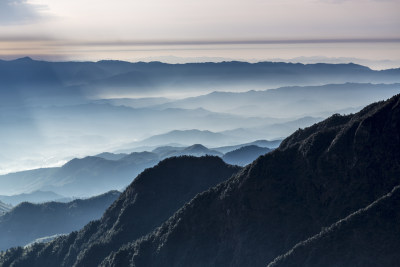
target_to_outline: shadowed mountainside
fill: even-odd
[[[302,242],[298,243],[295,247],[285,254],[275,259],[268,267],[323,266],[341,266],[345,267],[356,266],[370,267],[379,266],[396,266],[400,261],[400,239],[398,238],[400,234],[400,187],[396,186],[390,193],[384,196],[365,208],[361,209],[356,212],[325,229],[318,234]]]
[[[396,96],[389,100],[371,105],[354,115],[342,116],[336,115],[316,125],[296,132],[284,141],[277,150],[261,157],[237,175],[226,182],[196,197],[176,213],[159,228],[144,238],[121,248],[103,261],[104,266],[128,265],[137,266],[264,266],[278,256],[286,252],[297,243],[321,231],[322,227],[328,226],[371,203],[390,191],[400,183],[400,97]]]
[[[400,96],[396,96],[387,101],[372,104],[356,114],[344,116],[335,115],[322,122],[298,131],[283,141],[278,149],[261,157],[228,180],[198,195],[180,209],[159,227],[146,236],[138,239],[131,235],[131,218],[135,213],[127,207],[134,204],[139,193],[134,186],[138,179],[122,194],[120,198],[105,214],[101,220],[88,225],[80,232],[56,240],[46,245],[37,245],[27,250],[15,249],[2,256],[1,260],[18,266],[63,265],[91,266],[92,259],[96,264],[101,261],[104,266],[264,266],[303,240],[318,233],[324,228],[365,207],[389,192],[400,183]],[[175,159],[169,159],[157,167],[146,171],[141,175],[158,176],[151,174],[163,166],[170,166],[173,173],[180,173],[188,169],[188,163],[171,164]],[[100,232],[99,238],[112,240],[112,235],[127,238],[114,246],[106,242],[101,246],[97,245],[92,233],[99,229],[112,229],[111,225],[116,227],[111,231]],[[83,252],[77,259],[68,250],[79,250],[81,243],[96,247]],[[158,197],[159,201],[168,202],[162,197]],[[386,247],[376,244],[378,250]],[[200,170],[208,169],[205,164]],[[189,173],[197,173],[191,168]],[[106,251],[111,253],[105,258]]]
[[[38,238],[59,234],[69,233],[79,229],[92,220],[98,219],[111,204],[117,199],[120,194],[118,191],[110,191],[110,192],[94,197],[87,199],[78,199],[68,203],[53,202],[49,202],[41,204],[34,204],[26,202],[22,203],[14,208],[4,215],[0,217],[0,250],[5,250],[14,246],[22,246],[27,244]]]
[[[80,266],[95,266],[112,251],[117,249],[131,240],[137,239],[151,231],[169,217],[181,206],[199,193],[227,179],[233,174],[240,170],[240,168],[225,164],[219,157],[204,157],[198,158],[186,157],[170,158],[163,161],[153,168],[146,170],[138,176],[119,198],[105,213],[102,219],[88,224],[83,230],[55,240],[62,251],[69,251],[68,254],[60,255],[45,259],[40,259],[35,263],[27,263],[36,266],[45,266],[49,265],[70,266],[78,261]],[[46,251],[53,250],[54,243],[48,244],[39,244],[32,247],[33,250],[42,249]],[[103,257],[96,256],[103,255]]]

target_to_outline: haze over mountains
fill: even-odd
[[[11,247],[19,246],[23,246],[37,239],[58,234],[66,234],[79,229],[92,220],[99,219],[106,209],[117,199],[120,194],[118,191],[110,191],[110,192],[94,197],[87,199],[78,199],[67,203],[53,202],[38,204],[34,204],[26,202],[20,204],[2,216],[0,216],[0,250],[5,250]]]
[[[90,223],[83,229],[45,244],[38,244],[26,249],[16,248],[0,256],[0,263],[6,266],[99,266],[150,266],[265,266],[272,262],[281,266],[299,266],[309,259],[312,267],[322,263],[328,266],[372,266],[376,263],[392,266],[398,261],[398,234],[397,209],[400,166],[400,94],[386,101],[370,105],[353,115],[335,115],[315,125],[297,131],[283,141],[279,148],[259,158],[227,180],[199,194],[187,189],[185,184],[192,185],[190,178],[200,181],[212,175],[223,178],[237,171],[226,165],[216,157],[194,158],[171,158],[142,173],[107,211],[100,220]],[[177,202],[169,201],[187,191],[194,192],[171,210],[171,215],[164,214],[164,218],[148,216],[145,224],[137,213],[144,215],[140,204],[146,197],[158,201],[157,208]],[[151,226],[140,232],[136,232],[135,222],[139,226]],[[217,174],[222,171],[228,175]]]
[[[50,202],[50,201],[65,202],[71,201],[72,199],[55,193],[50,191],[42,191],[38,190],[29,193],[25,193],[8,196],[6,195],[0,195],[0,201],[1,201],[10,205],[15,206],[23,202],[27,202],[39,204],[39,203]]]
[[[79,62],[47,62],[24,58],[11,61],[0,61],[0,122],[2,126],[0,133],[0,173],[43,167],[60,166],[72,158],[122,150],[129,153],[143,146],[181,145],[187,146],[199,143],[208,147],[226,146],[266,139],[273,140],[285,137],[298,128],[308,126],[334,113],[344,113],[355,112],[370,102],[385,99],[399,92],[399,69],[375,71],[357,64],[297,64],[264,62],[251,64],[243,62],[168,64],[158,62],[142,63],[131,63],[119,61]],[[171,138],[166,134],[173,131],[189,131],[183,140]],[[216,133],[207,141],[196,141],[198,132],[209,132]],[[284,87],[274,90],[266,89]]]
[[[229,163],[243,166],[254,160],[259,156],[272,150],[265,146],[276,147],[280,142],[280,140],[272,141],[260,140],[249,144],[244,144],[231,147],[218,147],[210,149],[200,144],[183,147],[166,146],[158,147],[150,152],[146,151],[142,152],[133,152],[129,154],[104,152],[95,156],[90,156],[78,159],[78,157],[68,162],[61,167],[47,168],[37,169],[3,175],[0,175],[0,193],[5,195],[0,195],[0,200],[8,204],[16,205],[25,201],[36,203],[41,203],[47,201],[53,201],[64,202],[72,200],[73,197],[87,197],[100,194],[110,190],[122,190],[140,173],[147,168],[152,167],[165,158],[184,156],[194,156],[199,157],[209,155],[217,156],[222,158]],[[250,145],[253,151],[241,150],[237,148],[247,148]],[[233,154],[229,156],[229,152],[235,150]],[[228,156],[227,160],[224,156],[225,152]]]

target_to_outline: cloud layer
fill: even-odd
[[[44,6],[34,5],[29,3],[25,0],[2,0],[0,3],[0,26],[8,25],[23,24],[31,23],[38,20],[41,16],[40,11]]]

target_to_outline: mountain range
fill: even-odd
[[[87,199],[78,199],[68,203],[50,202],[39,204],[33,204],[28,202],[24,202],[15,207],[0,217],[0,250],[5,250],[14,246],[23,246],[37,239],[58,234],[66,234],[79,229],[92,220],[99,219],[104,212],[119,196],[121,192],[115,191],[110,192],[94,197]]]
[[[200,144],[197,144],[186,147],[181,147],[167,146],[159,147],[151,151],[133,152],[129,154],[104,152],[93,156],[72,159],[61,167],[53,168],[45,168],[13,173],[4,175],[0,175],[0,193],[4,194],[6,193],[11,195],[0,195],[0,201],[14,205],[24,201],[38,203],[48,201],[60,201],[64,202],[69,201],[74,197],[87,197],[99,194],[111,190],[119,190],[123,189],[141,172],[145,169],[154,166],[160,161],[168,157],[187,156],[197,156],[213,155],[223,158],[224,154],[218,150],[227,152],[248,145],[244,144],[230,147],[222,147],[210,149]],[[261,153],[256,153],[250,154],[243,150],[235,152],[236,161],[231,163],[241,165],[250,162],[258,157]],[[252,143],[262,146],[270,145],[275,146],[280,143],[280,140],[271,141],[263,140],[259,140]],[[259,149],[268,153],[270,149]]]
[[[400,94],[388,100],[369,105],[357,113],[343,116],[337,114],[308,128],[300,129],[284,140],[278,149],[260,157],[228,179],[199,194],[194,193],[172,209],[166,208],[182,192],[187,192],[187,188],[181,187],[182,177],[208,177],[212,175],[220,177],[215,164],[223,164],[219,158],[171,158],[142,173],[107,211],[100,220],[90,223],[79,232],[58,238],[49,243],[34,245],[28,249],[16,248],[0,255],[0,263],[6,266],[150,266],[265,266],[270,263],[282,266],[297,266],[301,265],[320,266],[319,262],[329,266],[377,266],[373,263],[394,265],[398,260],[398,186],[400,182]],[[156,207],[162,211],[138,206],[142,195],[155,199]],[[157,214],[167,209],[172,212],[161,219],[153,213]],[[150,226],[140,233],[131,225]],[[208,162],[197,167],[186,161]],[[149,181],[149,188],[141,184]],[[170,179],[162,179],[166,173]],[[231,169],[231,174],[238,170]]]
[[[266,62],[253,64],[240,62],[204,63],[193,64],[133,63],[114,61],[88,62],[47,62],[24,59],[0,62],[0,111],[3,115],[0,119],[1,128],[0,133],[0,174],[30,169],[58,166],[75,157],[98,154],[104,151],[119,151],[127,152],[138,151],[137,147],[175,145],[180,141],[167,134],[174,130],[187,133],[181,138],[183,147],[198,143],[208,147],[227,146],[250,142],[259,139],[282,139],[298,129],[311,125],[335,113],[353,113],[369,103],[385,99],[399,92],[399,69],[376,71],[354,64],[314,64],[310,65]],[[201,142],[197,132],[211,132],[216,141]]]
[[[40,203],[48,202],[52,201],[63,202],[68,202],[72,200],[71,198],[68,198],[50,191],[42,191],[39,190],[28,193],[25,193],[8,196],[2,195],[0,195],[0,201],[1,201],[10,205],[15,206],[23,202],[27,202],[39,204]]]
[[[0,80],[2,80],[2,88],[13,87],[20,93],[24,92],[27,99],[34,98],[38,99],[38,92],[41,96],[50,97],[57,95],[71,98],[85,96],[96,96],[109,94],[111,87],[114,96],[120,94],[147,95],[169,92],[187,93],[201,90],[205,93],[211,89],[218,90],[226,89],[234,90],[252,87],[252,89],[264,89],[282,86],[299,85],[308,85],[351,82],[376,83],[387,82],[391,83],[400,82],[398,69],[375,71],[363,66],[354,64],[302,64],[263,62],[257,63],[235,62],[205,63],[171,64],[157,62],[143,63],[145,62],[132,63],[116,61],[82,62],[54,62],[38,61],[27,58],[22,58],[17,60],[7,61],[0,60]],[[37,89],[35,94],[26,89],[33,86]],[[7,95],[11,97],[19,97],[9,91]]]

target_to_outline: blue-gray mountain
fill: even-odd
[[[234,165],[244,166],[251,163],[252,162],[257,158],[260,156],[265,154],[271,151],[271,150],[272,149],[268,148],[259,147],[255,145],[251,145],[249,146],[245,146],[233,151],[227,153],[223,156],[223,160],[228,163]]]
[[[210,90],[246,88],[261,89],[292,85],[308,85],[353,82],[391,83],[400,82],[399,69],[375,71],[363,66],[352,64],[301,64],[262,62],[253,64],[244,62],[200,63],[178,64],[166,64],[158,62],[142,63],[131,63],[119,61],[79,62],[52,62],[38,61],[26,58],[10,61],[0,61],[0,68],[1,92],[7,91],[6,96],[18,100],[18,94],[24,93],[26,98],[39,100],[40,96],[52,97],[62,95],[68,98],[87,96],[96,96],[106,93],[112,87],[114,95],[130,93],[137,95],[172,91],[177,92],[192,92],[200,90],[206,92]],[[35,90],[26,90],[34,86]]]
[[[200,156],[211,155],[223,157],[223,154],[217,150],[229,151],[247,144],[238,145],[233,147],[222,147],[214,149],[209,149],[202,145],[198,144],[187,147],[175,147],[167,146],[159,147],[150,152],[135,152],[128,154],[120,153],[116,154],[107,152],[79,159],[75,158],[58,168],[46,168],[14,173],[0,176],[0,192],[14,193],[14,195],[8,196],[0,196],[1,201],[15,205],[21,202],[26,201],[38,203],[46,201],[55,200],[65,202],[71,200],[71,197],[91,196],[115,189],[119,190],[124,188],[131,182],[134,177],[145,169],[156,165],[159,161],[169,157],[181,156],[185,155],[192,156]],[[257,158],[261,154],[257,153],[252,155],[247,154],[237,153],[238,161],[241,156],[246,157],[246,161],[251,161]],[[260,145],[275,145],[281,141],[274,141],[260,140],[255,142]],[[13,192],[27,192],[31,193],[16,194]],[[42,190],[52,190],[50,191],[40,191]]]
[[[53,201],[62,202],[68,202],[72,200],[71,198],[65,197],[63,196],[50,191],[44,191],[38,190],[29,193],[25,193],[8,196],[2,195],[0,195],[0,201],[2,201],[13,206],[15,206],[23,202],[24,202],[37,203],[35,204]]]
[[[94,197],[87,199],[78,199],[67,203],[53,202],[49,202],[41,204],[34,204],[26,202],[22,203],[0,217],[0,250],[5,250],[12,247],[25,245],[39,238],[59,234],[69,233],[79,229],[92,220],[99,219],[104,212],[119,196],[121,192],[115,191],[110,192]]]
[[[68,266],[96,266],[100,261],[102,266],[265,266],[300,242],[318,233],[323,229],[376,201],[400,184],[400,94],[386,101],[372,104],[356,114],[344,116],[336,115],[311,127],[298,131],[283,141],[279,148],[259,158],[228,180],[196,196],[185,204],[159,227],[142,237],[129,236],[134,227],[126,227],[141,219],[129,206],[134,205],[141,189],[133,183],[107,211],[101,220],[86,226],[81,232],[57,239],[49,244],[36,245],[27,250],[15,249],[1,256],[1,262],[6,266],[41,266],[45,265]],[[371,235],[371,242],[377,251],[384,251],[389,245],[378,242],[380,235],[399,234],[398,228],[385,227],[385,222],[389,227],[393,221],[384,214],[371,212],[369,216],[362,216],[360,221],[353,221],[355,227],[364,231],[359,234],[362,238],[372,231],[378,231],[379,235]],[[183,162],[172,159],[164,161],[160,167],[147,170],[143,175],[156,180],[158,170],[170,169],[172,173],[194,173],[208,168],[203,164],[200,169],[194,169]],[[357,242],[351,243],[351,239],[341,239],[339,233],[334,241],[339,248],[342,244],[353,249],[354,259],[362,259],[363,252],[356,249]],[[385,253],[371,254],[369,258],[379,261],[384,254],[388,262],[397,259],[399,252],[394,240],[393,247]],[[328,265],[337,266],[341,259],[331,257]],[[389,210],[389,214],[398,217],[398,209]],[[167,203],[167,197],[157,195],[160,202]],[[128,237],[115,243],[113,236]],[[359,266],[363,262],[359,261],[350,266]],[[79,244],[92,248],[84,250]],[[381,220],[382,223],[374,223],[374,219]],[[104,241],[97,245],[98,237]],[[80,255],[75,254],[70,251],[80,251]],[[395,254],[389,253],[395,249]]]

